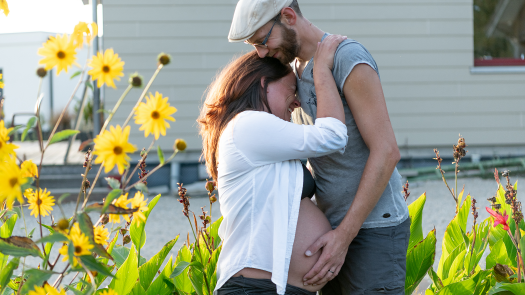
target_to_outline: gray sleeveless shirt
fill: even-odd
[[[357,64],[367,64],[379,74],[377,65],[371,55],[364,46],[354,40],[348,39],[340,44],[336,52],[334,60],[334,67],[332,71],[344,107],[346,124],[348,131],[348,143],[344,154],[335,153],[317,158],[309,158],[308,161],[313,171],[313,176],[317,184],[316,197],[318,207],[325,213],[333,228],[337,227],[342,221],[355,197],[369,154],[369,150],[362,138],[343,93],[343,87],[347,77]],[[362,228],[368,228],[394,226],[400,224],[408,218],[408,209],[402,194],[401,175],[395,169],[379,201],[362,226]],[[298,124],[306,124],[313,125],[316,118],[316,107],[317,101],[313,78],[313,57],[304,69],[300,80],[294,63],[293,67],[297,78],[298,95],[301,105],[292,115],[293,121]],[[325,34],[322,39],[329,35]]]

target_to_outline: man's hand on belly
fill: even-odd
[[[305,254],[306,256],[310,256],[322,249],[322,253],[315,265],[313,267],[303,278],[304,285],[319,285],[327,282],[334,278],[339,272],[343,264],[350,244],[354,237],[355,236],[349,235],[341,230],[336,229],[328,232],[315,241],[308,249]]]

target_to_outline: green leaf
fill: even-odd
[[[64,130],[54,134],[52,138],[49,141],[48,145],[54,144],[55,143],[66,139],[74,135],[79,133],[81,131],[75,130]]]
[[[445,287],[444,286],[441,280],[435,271],[431,268],[429,268],[428,273],[429,277],[432,281],[434,285],[438,292],[441,288]]]
[[[128,295],[141,295],[146,294],[146,290],[141,286],[140,282],[136,282],[130,294]]]
[[[436,244],[435,229],[430,231],[425,239],[412,248],[412,250],[407,254],[406,269],[405,294],[411,294],[418,286],[425,275],[432,266],[434,261]]]
[[[120,189],[113,189],[107,196],[101,213],[104,214],[106,211],[108,207],[113,201],[115,199],[121,196],[122,194],[122,190]]]
[[[57,232],[54,233],[48,236],[46,236],[41,239],[36,241],[35,243],[47,243],[64,242],[68,241],[68,239],[64,234]]]
[[[189,268],[189,277],[194,289],[198,295],[211,295],[211,292],[208,292],[207,286],[205,281],[203,268],[201,264],[199,263],[198,263]]]
[[[57,203],[60,204],[71,194],[69,193],[65,193],[63,194],[58,198]]]
[[[24,127],[23,125],[18,125],[14,127],[13,126],[13,130],[12,128],[8,133],[8,136],[10,136],[14,133],[18,131],[20,129]]]
[[[214,290],[216,286],[217,282],[216,269],[217,271],[217,264],[221,249],[221,246],[213,251],[211,258],[206,266],[206,273],[210,287],[211,290]]]
[[[164,164],[165,158],[164,160],[164,155],[160,147],[161,146],[158,146],[157,151],[157,153],[160,164]]]
[[[138,250],[143,247],[145,243],[146,239],[146,233],[144,229],[146,223],[150,213],[156,205],[162,195],[158,194],[153,200],[149,202],[148,206],[148,210],[144,212],[146,219],[144,222],[140,221],[138,218],[134,218],[130,226],[130,236],[133,243]]]
[[[504,265],[508,265],[512,264],[507,254],[507,250],[503,241],[504,240],[499,240],[494,246],[490,248],[490,252],[486,259],[486,268],[489,269],[493,268],[496,264],[497,263],[499,263]]]
[[[25,275],[26,274],[28,278],[26,282],[23,285],[21,289],[21,294],[27,294],[34,289],[35,286],[42,286],[42,284],[46,281],[54,274],[56,274],[55,272],[43,270],[34,269],[30,269],[25,271]]]
[[[223,218],[221,215],[221,217],[209,226],[207,230],[214,242],[214,249],[218,249],[217,248],[221,242],[221,239],[218,234],[219,228],[221,223],[222,223]]]
[[[518,283],[510,284],[498,283],[490,290],[488,294],[490,295],[499,293],[503,291],[507,291],[512,292],[512,294],[520,295],[525,294],[525,283]]]
[[[523,261],[525,261],[525,237],[524,235],[521,239],[520,243],[520,247]]]
[[[112,289],[118,294],[128,294],[132,290],[134,285],[139,277],[139,272],[137,266],[138,262],[137,258],[137,254],[134,246],[132,244],[130,252],[126,260],[118,270],[115,277],[108,286]]]
[[[465,246],[464,244],[460,244],[451,252],[443,262],[439,264],[437,273],[440,278],[444,281],[449,277],[449,273],[451,269],[452,264],[453,264],[462,252],[464,257]],[[447,283],[443,282],[445,286]],[[453,272],[452,275],[454,274]]]
[[[193,287],[188,275],[189,269],[185,267],[184,268],[181,275],[175,276],[171,275],[171,277],[175,277],[175,285],[177,289],[185,293],[190,294],[194,292]],[[190,251],[188,247],[185,245],[181,247],[178,253],[175,263],[178,266],[182,262],[187,262],[188,264],[191,262],[192,256]]]
[[[103,265],[96,260],[92,255],[82,255],[84,256],[80,256],[80,259],[86,268],[92,271],[96,271],[101,274],[105,276],[109,276],[113,277],[112,273]]]
[[[151,284],[147,290],[147,295],[165,295],[172,294],[174,287],[173,283],[168,279],[171,272],[172,274],[173,269],[172,256],[170,258],[162,271],[152,284]]]
[[[477,284],[480,283],[490,274],[491,270],[484,270],[486,271],[481,271],[469,279],[450,284],[450,285],[446,286],[437,293],[439,295],[472,295],[475,291]]]
[[[42,254],[36,244],[30,239],[26,237],[12,236],[8,238],[0,238],[0,252],[5,255],[10,255],[18,257],[32,256],[39,257],[43,258]]]
[[[0,228],[0,237],[3,238],[7,238],[11,236],[15,225],[18,218],[18,215],[14,214],[10,216]]]
[[[24,141],[26,137],[28,132],[33,126],[36,120],[36,117],[31,117],[28,121],[24,130],[21,137],[21,141]]]
[[[71,75],[70,79],[72,79],[77,76],[81,74],[83,72],[79,70],[80,71],[77,71]]]
[[[190,264],[190,262],[184,261],[180,261],[175,268],[173,272],[170,276],[170,278],[175,278],[179,276],[179,275],[183,273]]]
[[[410,250],[421,241],[423,240],[422,217],[423,210],[426,200],[426,193],[423,193],[421,196],[408,206],[410,219],[411,220],[410,229],[410,236],[408,249]]]
[[[177,241],[179,236],[165,244],[163,248],[153,257],[139,268],[140,282],[142,286],[147,291],[150,285],[167,256]]]
[[[19,258],[15,257],[8,263],[7,267],[3,267],[0,271],[0,294],[3,294],[2,293],[9,282],[11,277],[13,274],[14,269],[17,269],[19,265]]]
[[[106,177],[105,179],[108,183],[111,188],[115,190],[120,190],[120,186],[121,184],[119,180],[113,177]]]
[[[123,246],[117,245],[112,250],[111,255],[113,256],[115,263],[117,266],[117,268],[120,268],[127,258],[128,258],[130,250],[129,248]],[[141,256],[139,265],[142,265],[147,262],[145,258]]]
[[[144,195],[148,195],[149,192],[147,186],[142,182],[140,183],[139,183],[134,187],[139,191],[141,191]]]

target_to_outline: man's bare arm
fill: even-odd
[[[310,271],[304,277],[305,285],[322,284],[330,280],[338,274],[343,263],[350,244],[358,233],[360,228],[379,200],[400,158],[400,154],[388,114],[383,92],[378,75],[368,64],[358,64],[346,79],[343,89],[346,99],[362,137],[370,152],[369,157],[365,166],[357,192],[352,204],[340,225],[335,229],[320,237],[308,250],[306,254],[313,254],[323,247],[323,251],[318,261]]]

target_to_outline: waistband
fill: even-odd
[[[214,292],[214,295],[225,295],[239,291],[244,290],[249,291],[253,291],[249,293],[252,294],[271,294],[277,294],[277,289],[275,284],[269,279],[262,279],[246,278],[242,276],[238,277],[231,277],[221,288]],[[315,295],[317,292],[311,292],[301,288],[287,284],[285,295]]]

